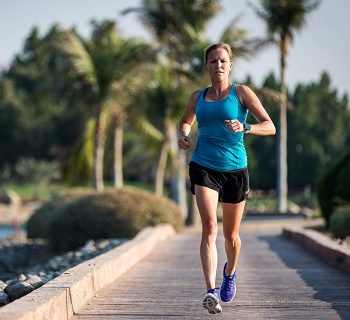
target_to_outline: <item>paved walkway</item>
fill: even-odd
[[[316,320],[350,319],[350,275],[325,264],[306,251],[299,245],[280,237],[281,226],[286,223],[301,223],[294,220],[286,221],[248,221],[243,222],[241,235],[243,244],[238,266],[237,295],[233,303],[223,306],[223,314],[211,315],[200,306],[202,297],[205,291],[198,252],[200,239],[199,231],[192,229],[175,236],[165,243],[160,243],[151,255],[138,264],[95,297],[71,319],[77,320],[145,319],[211,319],[216,318],[241,320],[242,319],[301,319]],[[217,281],[219,287],[221,279],[221,267],[225,260],[222,233],[218,236],[219,266]]]

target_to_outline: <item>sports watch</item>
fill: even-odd
[[[251,125],[248,123],[244,123],[243,126],[243,132],[247,134],[249,133],[251,129]]]

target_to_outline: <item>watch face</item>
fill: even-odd
[[[251,127],[250,124],[246,123],[244,123],[244,131],[250,131]]]

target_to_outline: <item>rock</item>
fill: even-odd
[[[99,249],[104,249],[110,245],[110,242],[107,240],[102,240],[95,246]]]
[[[8,190],[6,193],[6,197],[9,199],[10,203],[10,204],[15,205],[16,205],[20,206],[22,203],[21,197],[15,192],[12,190]]]
[[[51,274],[47,274],[44,279],[44,281],[45,283],[50,281],[55,277]]]
[[[78,259],[78,261],[83,257],[83,253],[78,251],[76,252],[75,252],[74,256],[77,261]]]
[[[46,243],[38,240],[30,240],[25,237],[21,238],[15,238],[8,238],[0,241],[0,261],[5,262],[15,270],[8,275],[15,277],[4,282],[0,280],[0,306],[1,306],[21,297],[36,289],[60,275],[66,270],[88,259],[90,259],[128,240],[122,239],[113,239],[94,241],[91,240],[78,250],[70,251],[60,256],[52,257],[47,251],[47,247]],[[23,272],[16,277],[15,276],[19,270]],[[42,259],[35,259],[42,254]],[[25,262],[40,262],[38,263],[22,263]]]
[[[301,210],[300,206],[293,202],[290,202],[288,205],[288,211],[294,214],[298,214],[302,211]]]
[[[308,218],[312,218],[313,214],[314,214],[314,210],[308,207],[301,207],[301,213],[308,217]]]
[[[0,292],[0,307],[5,305],[9,303],[10,301],[9,296],[3,292]]]
[[[17,278],[14,280],[8,280],[7,283],[7,287],[8,285],[12,286],[20,282]]]
[[[29,283],[31,285],[36,289],[43,285],[44,283],[40,277],[35,275],[31,275],[29,274],[25,282]]]
[[[92,252],[96,250],[95,246],[95,242],[93,240],[89,240],[83,247],[81,250],[84,254],[87,254]]]
[[[49,269],[52,270],[58,270],[59,268],[59,266],[56,260],[54,259],[50,259],[49,263],[48,264]]]
[[[4,294],[5,292],[10,298],[11,299],[17,299],[23,296],[24,296],[34,290],[34,287],[30,284],[25,281],[23,281],[15,280],[8,284],[4,290]]]
[[[20,281],[24,281],[28,278],[23,274],[21,274],[16,278]]]
[[[0,280],[0,292],[4,290],[4,288],[8,285],[6,283]]]

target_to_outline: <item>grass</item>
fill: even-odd
[[[25,201],[36,200],[41,201],[45,201],[52,196],[55,195],[69,192],[72,188],[62,184],[52,184],[48,185],[44,184],[26,183],[19,184],[13,183],[0,183],[0,194],[4,194],[8,190],[12,190],[20,196]],[[274,212],[276,207],[276,197],[264,196],[259,197],[253,196],[247,201],[247,210],[254,212]],[[303,194],[302,193],[289,196],[288,201],[295,203],[302,207],[308,207],[312,209],[311,216],[316,217],[320,216],[320,215],[315,194]],[[148,183],[143,183],[136,181],[129,181],[124,181],[125,186],[129,186],[139,188],[151,192],[153,191],[153,185]],[[107,190],[113,188],[113,183],[109,181],[105,182],[105,187]],[[92,185],[80,185],[74,187],[91,189]],[[165,190],[166,195],[168,195],[168,190]]]
[[[288,203],[289,205],[293,204],[299,206],[308,217],[313,218],[317,218],[321,216],[316,195],[316,194],[309,192],[302,192],[298,193],[293,193],[288,196]],[[246,209],[250,212],[259,213],[272,213],[276,211],[277,203],[277,198],[274,196],[265,195],[261,196],[253,196],[247,201]]]
[[[44,201],[54,195],[69,192],[72,188],[67,186],[63,184],[55,184],[45,185],[47,184],[23,183],[19,184],[15,183],[0,183],[0,194],[3,194],[7,191],[11,190],[20,196],[23,200],[27,201],[36,200],[40,201]],[[138,188],[149,191],[153,191],[153,186],[150,184],[143,183],[132,181],[124,181],[125,186],[129,186]],[[105,188],[108,189],[113,188],[113,183],[109,182],[105,182]],[[89,185],[81,185],[73,187],[90,189],[93,186]]]
[[[276,208],[276,199],[274,198],[257,198],[251,197],[247,202],[247,209],[252,208],[254,208],[269,209],[273,210],[272,209]]]
[[[23,200],[38,200],[43,201],[47,199],[51,196],[55,194],[62,193],[70,189],[62,185],[56,184],[48,185],[44,185],[29,183],[18,184],[14,183],[2,183],[0,186],[0,195],[7,191],[11,190],[18,194]]]

